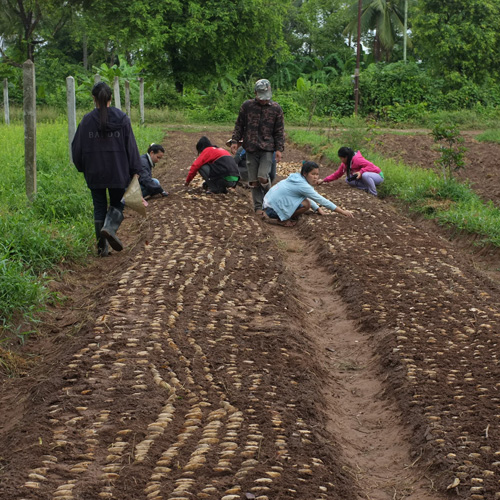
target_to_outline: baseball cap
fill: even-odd
[[[270,82],[266,79],[259,79],[255,84],[255,91],[259,100],[270,100],[272,96],[271,86]]]

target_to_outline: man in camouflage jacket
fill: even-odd
[[[276,162],[280,163],[285,141],[283,111],[279,104],[271,100],[272,94],[270,82],[262,78],[255,83],[255,98],[245,101],[241,106],[232,137],[231,152],[235,154],[240,140],[243,140],[243,147],[246,151],[249,184],[252,188],[252,194],[255,212],[259,215],[263,215],[262,204],[264,196],[271,186],[270,174],[274,152],[276,152]]]

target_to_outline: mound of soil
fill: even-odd
[[[466,149],[464,168],[457,171],[455,176],[460,180],[469,182],[474,191],[484,200],[493,202],[495,206],[500,207],[500,182],[499,178],[500,170],[499,162],[500,154],[500,145],[493,143],[483,143],[476,140],[475,133],[466,132],[461,135],[464,139],[463,145]],[[431,134],[427,133],[418,133],[414,134],[377,134],[370,147],[384,155],[399,160],[408,165],[412,165],[424,168],[435,168],[435,162],[439,159],[440,154]]]

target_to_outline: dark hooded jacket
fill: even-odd
[[[97,108],[84,116],[79,125],[72,143],[72,154],[73,162],[78,170],[84,174],[89,189],[116,188],[126,189],[132,176],[141,172],[141,162],[139,152],[129,119],[126,114],[114,107],[108,107],[108,117],[107,132],[103,135],[100,130],[99,110]]]
[[[156,184],[152,179],[152,167],[150,157],[148,153],[146,153],[140,156],[141,162],[141,171],[139,181],[141,188],[143,196],[150,196],[161,193],[164,191],[161,185]]]

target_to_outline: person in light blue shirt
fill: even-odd
[[[266,214],[269,219],[277,224],[289,227],[294,226],[299,216],[311,209],[320,215],[328,214],[319,205],[333,211],[341,214],[347,217],[354,217],[353,213],[347,210],[342,209],[329,200],[317,193],[313,186],[317,185],[319,177],[319,167],[315,162],[309,161],[304,162],[300,173],[293,173],[287,178],[279,182],[268,191],[264,198],[263,207]]]

